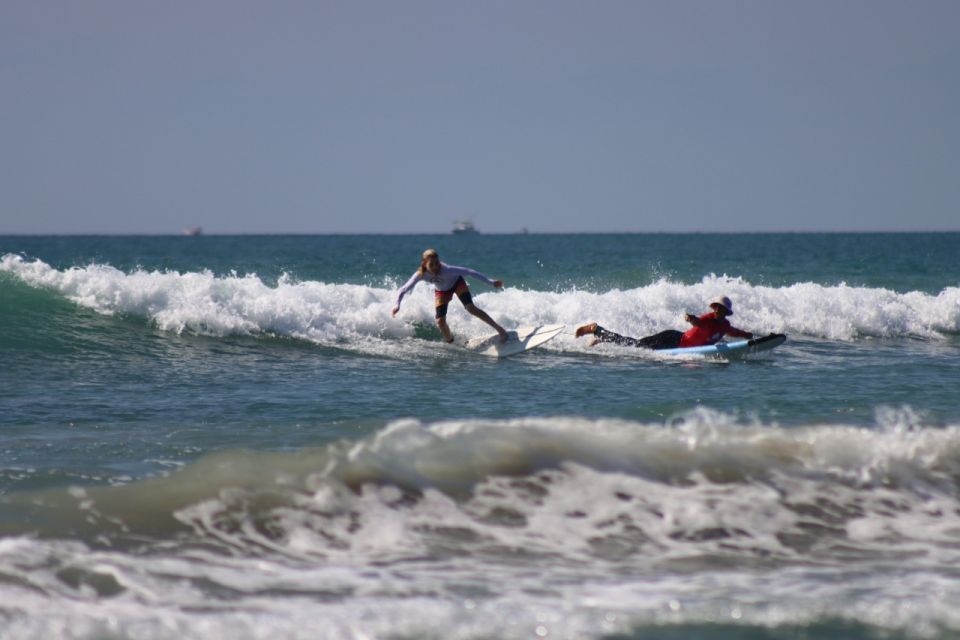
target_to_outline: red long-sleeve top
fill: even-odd
[[[730,335],[735,337],[752,338],[753,333],[734,328],[726,318],[717,318],[714,312],[709,312],[696,319],[694,326],[683,334],[679,347],[690,347],[714,344],[725,335]]]

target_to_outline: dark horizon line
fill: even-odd
[[[902,230],[802,230],[758,231],[534,231],[480,232],[473,234],[455,234],[448,232],[243,232],[203,232],[199,234],[188,234],[172,232],[87,232],[65,233],[0,232],[0,237],[174,237],[191,238],[214,237],[299,236],[391,236],[395,237],[426,236],[460,237],[467,238],[479,236],[513,236],[536,235],[540,236],[611,235],[799,235],[908,234],[960,233],[959,229]]]

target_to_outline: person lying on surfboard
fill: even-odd
[[[485,275],[469,268],[449,265],[440,261],[437,251],[431,248],[423,252],[420,266],[403,286],[399,289],[395,307],[391,310],[394,317],[399,311],[402,299],[408,293],[422,280],[435,285],[435,316],[437,325],[447,343],[452,343],[454,339],[446,321],[447,307],[455,293],[467,311],[495,329],[504,343],[509,339],[505,329],[491,318],[488,314],[473,304],[471,293],[463,277],[468,276],[485,282],[496,288],[503,288],[503,281],[492,279]]]
[[[626,337],[607,330],[596,323],[587,324],[578,328],[575,334],[577,338],[589,334],[595,336],[591,346],[601,342],[609,342],[620,345],[647,348],[655,350],[713,345],[726,335],[751,339],[754,333],[733,327],[725,317],[733,315],[732,303],[729,297],[723,296],[712,301],[709,306],[713,310],[698,317],[688,313],[684,317],[693,327],[684,333],[677,330],[667,330],[641,339]]]

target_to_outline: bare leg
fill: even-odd
[[[577,328],[575,332],[575,337],[579,338],[585,335],[595,336],[599,326],[597,323],[590,323]],[[600,340],[593,336],[589,342],[589,346],[594,346],[599,343]]]
[[[599,326],[597,323],[589,323],[580,327],[576,329],[575,333],[575,337],[579,338],[585,335],[595,335],[597,330]]]
[[[508,335],[505,329],[491,318],[488,314],[471,303],[472,304],[464,305],[466,310],[472,315],[480,319],[496,330],[500,336],[502,342],[506,342],[508,339]]]
[[[445,342],[452,343],[454,340],[452,333],[447,324],[445,317],[441,317],[436,319],[436,323],[442,334]]]

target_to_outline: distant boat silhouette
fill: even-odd
[[[183,230],[183,236],[198,236],[202,234],[202,227],[188,227]]]
[[[452,233],[455,235],[470,235],[479,234],[479,231],[475,227],[471,219],[463,219],[461,220],[455,221]]]

